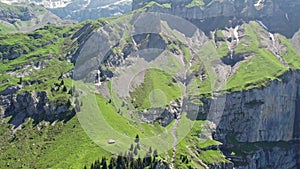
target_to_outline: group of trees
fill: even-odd
[[[159,160],[154,156],[147,156],[142,158],[140,157],[136,158],[132,158],[128,156],[120,154],[116,157],[111,157],[110,160],[108,160],[104,157],[100,160],[96,160],[92,165],[91,163],[90,169],[142,169],[146,168],[150,169],[154,169],[158,166],[164,165],[162,164],[164,163],[160,160]],[[84,169],[88,169],[85,165],[84,168]]]
[[[112,156],[109,160],[105,157],[101,157],[103,158],[100,160],[99,159],[95,161],[95,162],[91,164],[90,169],[145,169],[143,168],[154,169],[158,167],[156,166],[166,166],[163,168],[167,168],[167,164],[166,164],[159,159],[157,158],[158,154],[157,150],[152,151],[152,149],[150,146],[148,151],[144,157],[140,157],[139,152],[137,152],[141,149],[140,144],[139,145],[140,140],[138,135],[137,134],[134,140],[135,144],[131,144],[128,151],[123,154],[120,154],[116,157]],[[87,166],[84,166],[84,169],[88,169]]]

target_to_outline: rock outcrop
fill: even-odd
[[[30,117],[34,119],[36,124],[43,120],[52,122],[56,120],[66,120],[74,116],[75,113],[72,107],[71,102],[67,103],[59,102],[56,100],[50,101],[46,91],[38,92],[22,92],[18,93],[21,87],[9,87],[5,90],[0,93],[1,103],[0,101],[0,106],[3,112],[1,113],[5,117],[12,116],[10,123],[16,127],[22,124],[24,119]]]

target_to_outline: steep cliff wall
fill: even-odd
[[[295,112],[296,112],[294,120],[294,136],[293,134],[294,139],[299,140],[300,140],[300,89],[298,86],[297,91],[296,95],[297,93],[297,95],[295,103],[296,102]]]
[[[267,149],[263,149],[259,150],[254,153],[247,156],[245,161],[243,162],[247,165],[242,165],[234,167],[237,169],[248,169],[267,168],[265,169],[281,168],[290,169],[297,168],[297,157],[297,150],[292,148],[291,149],[287,149],[278,147],[274,147],[274,148]]]
[[[204,100],[204,105],[200,110],[199,118],[207,119],[214,122],[217,126],[214,138],[224,143],[222,150],[227,157],[235,164],[235,168],[242,169],[270,168],[299,168],[300,154],[299,134],[300,130],[299,115],[300,117],[299,105],[300,71],[289,71],[276,80],[272,82],[266,87],[232,93],[225,96],[226,100],[224,105],[220,104],[215,104],[219,98]]]
[[[66,103],[62,101],[54,100],[50,100],[46,92],[32,92],[16,93],[21,88],[15,87],[11,87],[0,93],[0,100],[1,98],[0,106],[3,112],[5,117],[12,116],[10,123],[16,127],[23,123],[23,120],[28,117],[34,118],[36,124],[43,120],[52,122],[56,120],[66,120],[74,116],[75,114],[74,110],[72,109],[71,102]]]
[[[254,142],[269,141],[273,142],[280,141],[288,141],[297,139],[299,134],[299,110],[298,91],[300,87],[299,80],[300,82],[300,73],[291,71],[286,73],[278,80],[273,81],[269,86],[262,88],[254,89],[247,91],[235,92],[226,96],[226,100],[224,108],[214,109],[219,112],[214,112],[214,110],[209,111],[208,109],[212,103],[212,100],[207,101],[207,106],[203,108],[201,114],[208,117],[208,119],[216,123],[218,128],[214,137],[218,140],[226,141],[229,134],[234,134],[238,142]]]
[[[187,19],[191,21],[196,25],[197,25],[204,31],[208,32],[214,29],[237,24],[242,21],[259,20],[263,22],[268,28],[272,32],[278,32],[287,36],[292,37],[296,31],[298,31],[300,25],[299,16],[300,15],[297,11],[300,6],[300,1],[295,1],[289,0],[285,1],[273,0],[275,1],[268,0],[261,3],[257,5],[257,0],[251,0],[245,1],[237,0],[233,1],[229,0],[219,1],[208,1],[207,3],[203,3],[203,5],[189,5],[192,1],[188,1],[178,0],[174,1],[166,0],[156,0],[156,2],[160,4],[164,4],[169,3],[172,8],[165,8],[162,6],[154,5],[148,8],[148,11],[155,12],[164,12],[179,16]],[[132,6],[133,10],[140,8],[146,5],[151,0],[133,0]]]

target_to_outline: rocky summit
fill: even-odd
[[[159,0],[133,0],[130,6],[132,10],[126,14],[105,18],[101,10],[90,10],[92,17],[79,12],[80,18],[78,23],[61,19],[49,11],[62,10],[53,6],[49,9],[39,6],[39,1],[35,5],[17,4],[0,4],[0,141],[0,168],[131,168],[172,169],[191,168],[234,169],[300,169],[300,43],[299,2],[288,0]],[[69,8],[77,2],[64,1],[64,9]],[[122,2],[104,1],[100,3],[117,4]],[[111,10],[110,5],[104,5],[102,10]],[[96,3],[96,1],[84,1],[84,3]]]

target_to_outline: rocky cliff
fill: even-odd
[[[253,89],[248,91],[236,92],[226,95],[226,100],[224,108],[217,108],[214,110],[206,110],[203,112],[208,112],[212,115],[207,115],[208,119],[216,123],[217,127],[215,138],[226,142],[226,137],[231,133],[235,134],[236,138],[239,142],[251,142],[270,141],[268,142],[285,141],[298,140],[300,128],[299,118],[300,114],[299,109],[300,104],[299,103],[300,73],[291,71],[285,74],[278,80],[273,81],[268,87]],[[208,104],[212,104],[215,100],[210,100]],[[219,98],[215,98],[216,101]]]
[[[235,168],[240,169],[249,169],[266,168],[270,169],[277,168],[284,168],[295,169],[299,168],[299,164],[296,160],[300,158],[299,157],[297,153],[299,153],[298,149],[296,149],[296,146],[291,144],[291,146],[289,147],[281,147],[277,146],[270,148],[260,148],[254,152],[250,153],[244,157],[240,157],[236,158],[237,157],[232,157],[232,158],[236,165]]]
[[[4,117],[12,116],[10,123],[17,127],[23,123],[25,118],[31,117],[35,122],[37,124],[42,121],[48,121],[52,122],[56,120],[66,120],[74,116],[74,110],[72,109],[71,102],[67,103],[59,102],[55,100],[51,101],[48,96],[46,92],[34,92],[16,93],[20,88],[17,87],[13,88],[9,88],[4,91],[0,93],[1,102],[0,105],[4,112]]]
[[[299,135],[300,127],[299,118],[300,114],[299,107],[299,86],[300,73],[291,71],[283,75],[280,79],[273,82],[267,87],[257,89],[253,89],[249,91],[237,92],[227,95],[224,109],[222,108],[215,108],[216,112],[211,112],[215,110],[207,110],[204,112],[209,112],[214,115],[208,115],[208,120],[214,121],[217,125],[216,134],[215,132],[214,138],[225,143],[223,150],[232,160],[235,164],[235,168],[247,169],[266,168],[299,168]],[[234,155],[230,154],[234,151]],[[211,101],[208,104],[215,102]]]
[[[165,12],[188,19],[204,31],[207,32],[217,28],[223,28],[226,26],[233,26],[243,21],[256,20],[262,21],[263,24],[272,32],[277,32],[285,35],[289,37],[293,36],[295,32],[299,30],[300,23],[298,19],[300,14],[296,11],[300,8],[300,2],[291,0],[286,1],[274,0],[273,1],[269,0],[263,1],[251,0],[245,1],[237,0],[231,1],[233,0],[215,1],[217,0],[199,1],[203,3],[194,3],[190,0],[178,0],[174,1],[166,0],[156,0],[157,3],[148,8],[148,12]],[[150,0],[134,0],[132,5],[133,9],[138,9],[144,6],[150,2]],[[166,8],[165,6],[159,4],[170,4],[170,8]]]

